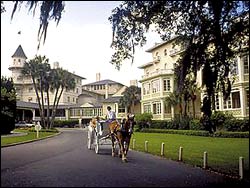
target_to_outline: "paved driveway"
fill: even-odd
[[[242,187],[244,185],[217,174],[211,173],[207,171],[184,164],[148,154],[143,153],[130,150],[128,154],[128,163],[123,163],[120,158],[111,156],[111,146],[106,146],[100,147],[100,154],[95,154],[94,150],[88,150],[86,145],[87,141],[87,129],[61,129],[62,133],[57,136],[35,142],[28,143],[14,146],[1,148],[1,186],[4,187],[219,187],[223,186],[230,187]]]

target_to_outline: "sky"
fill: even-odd
[[[6,12],[1,14],[1,76],[11,77],[11,72],[8,68],[12,61],[12,56],[20,43],[29,61],[37,55],[45,55],[48,59],[53,69],[53,62],[59,62],[59,66],[86,79],[81,84],[91,83],[96,81],[96,73],[101,73],[101,80],[108,79],[130,86],[130,80],[138,80],[138,85],[143,75],[143,70],[137,67],[141,65],[150,62],[152,58],[151,54],[145,51],[153,46],[157,42],[161,42],[160,38],[157,34],[152,32],[147,34],[147,44],[143,47],[137,47],[135,50],[135,58],[133,63],[126,61],[122,65],[119,71],[110,63],[111,57],[114,51],[110,46],[112,39],[112,26],[108,19],[111,15],[111,11],[121,3],[120,1],[65,1],[65,10],[58,25],[52,20],[49,23],[45,45],[41,44],[40,48],[37,52],[37,37],[39,26],[39,8],[36,9],[35,16],[33,16],[33,12],[29,12],[25,2],[16,12],[12,21],[11,16],[14,3],[11,1],[4,1]],[[21,30],[21,35],[17,34]]]

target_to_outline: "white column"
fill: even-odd
[[[164,99],[161,99],[161,120],[164,120],[164,112],[165,114],[164,109]]]
[[[237,60],[237,61],[239,76],[239,82],[243,82],[244,78],[244,71],[243,73],[244,69],[244,66],[242,61],[240,57],[238,55]]]
[[[241,112],[241,116],[244,117],[246,116],[246,95],[245,97],[246,93],[243,87],[241,85],[239,89],[240,89],[240,98]]]
[[[34,122],[35,118],[35,109],[32,109],[32,113],[33,115],[32,119]]]
[[[66,120],[69,120],[69,109],[65,109],[65,116]]]

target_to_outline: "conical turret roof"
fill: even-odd
[[[27,58],[20,44],[17,49],[13,55],[12,54],[12,59],[14,57],[18,57],[27,59]]]

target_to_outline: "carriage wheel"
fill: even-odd
[[[91,135],[90,131],[88,131],[87,142],[87,148],[90,149],[91,149]]]
[[[95,153],[98,154],[99,152],[99,139],[98,135],[96,135],[95,144]]]

